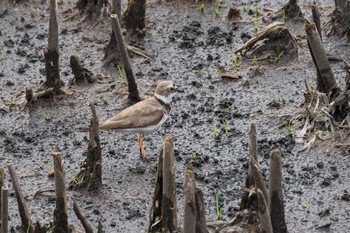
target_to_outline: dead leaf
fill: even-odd
[[[224,73],[220,74],[221,78],[225,78],[236,79],[240,79],[241,77],[237,75],[231,74],[227,74]]]

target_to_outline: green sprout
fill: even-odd
[[[52,115],[52,114],[51,110],[49,110],[44,114],[44,118],[47,122],[48,121],[51,119]]]
[[[250,6],[250,1],[248,1],[245,6],[244,8],[244,12],[247,12],[249,10]]]
[[[132,205],[131,204],[127,204],[125,207],[128,209],[132,209]]]
[[[119,72],[119,76],[121,77],[121,80],[124,80],[124,74],[121,68],[117,63],[116,66]]]
[[[256,33],[258,31],[259,23],[258,18],[259,14],[258,7],[258,3],[256,6],[256,10],[254,14],[254,27]]]
[[[10,109],[11,108],[15,106],[16,105],[17,97],[18,96],[14,96],[11,100],[9,104]]]
[[[285,10],[284,9],[282,13],[282,17],[284,24],[286,21],[286,17],[287,19],[286,14]]]
[[[282,58],[283,52],[279,53],[277,57],[275,59],[275,63],[276,63]]]
[[[79,174],[73,178],[72,181],[73,184],[77,184],[81,182],[82,180],[82,175]]]
[[[232,109],[232,105],[234,104],[226,104],[226,108],[228,109]]]
[[[28,221],[28,225],[26,231],[26,233],[29,233],[30,231],[30,225],[31,225],[30,221]]]
[[[228,131],[229,133],[228,127],[225,121],[223,119],[222,121],[225,131],[226,139],[228,136]]]
[[[230,64],[232,65],[230,66],[236,66],[238,58],[239,57],[235,54],[232,59]]]
[[[220,67],[221,68],[216,68],[218,69],[214,72],[219,75],[223,72],[224,68]]]
[[[204,3],[201,3],[200,6],[200,12],[203,13],[204,13],[204,5],[205,7]]]
[[[215,9],[215,15],[218,16],[220,15],[219,4],[219,2],[218,2]]]
[[[253,56],[252,63],[255,65],[257,65],[257,57],[255,56]]]
[[[288,134],[292,133],[291,132],[292,120],[289,120],[286,124],[286,126]]]
[[[336,128],[335,127],[331,127],[330,130],[330,132],[334,135],[336,131]]]
[[[197,152],[192,152],[192,156],[191,154],[192,160],[197,160],[198,159],[198,155]]]
[[[107,103],[107,96],[105,95],[103,95],[102,98],[104,104],[106,105]]]
[[[214,139],[217,137],[217,130],[215,125],[213,125],[212,128]]]
[[[223,210],[220,206],[219,203],[219,195],[220,194],[216,193],[216,208],[217,220],[220,220]]]
[[[309,212],[310,206],[310,204],[308,200],[306,200],[305,207],[305,211],[308,212]]]
[[[0,50],[0,61],[2,61],[6,58],[5,57],[2,52],[2,50]]]
[[[50,233],[54,233],[54,226],[52,225],[49,229],[49,231]]]

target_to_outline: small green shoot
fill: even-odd
[[[204,3],[201,3],[200,6],[200,12],[203,13],[204,13],[204,5],[205,7]]]
[[[81,182],[82,180],[82,176],[78,175],[76,176],[72,179],[72,183],[75,184],[77,184]]]
[[[54,233],[54,226],[52,225],[49,229],[49,233]]]
[[[256,6],[256,10],[254,14],[254,25],[255,33],[257,33],[259,25],[259,21],[258,18],[259,14],[258,7],[258,3]]]
[[[198,155],[197,152],[192,152],[192,156],[191,154],[192,160],[197,160],[198,159]]]
[[[252,60],[253,65],[257,65],[257,57],[255,55]]]
[[[306,200],[305,207],[305,211],[308,212],[309,212],[310,206],[310,204],[308,200]]]
[[[105,95],[103,95],[102,98],[104,104],[107,105],[107,96]]]
[[[247,12],[249,10],[250,6],[250,1],[248,1],[245,6],[244,8],[244,12]]]
[[[127,204],[125,207],[128,209],[132,209],[132,205],[131,204]]]
[[[232,109],[232,105],[234,104],[226,104],[226,108],[231,110]]]
[[[279,53],[277,57],[275,58],[275,62],[276,64],[279,60],[280,62],[281,57],[282,59],[283,52],[282,52],[280,53]]]
[[[228,137],[228,133],[229,133],[228,127],[225,121],[223,119],[222,122],[224,127],[226,138]]]
[[[286,126],[288,134],[291,134],[291,132],[292,120],[289,120],[286,124]]]
[[[27,225],[26,233],[29,233],[30,232],[30,228],[31,224],[29,220],[28,223],[28,227]]]
[[[239,57],[235,54],[232,59],[230,64],[232,65],[230,66],[234,66],[232,67],[236,66],[238,58]]]
[[[219,195],[220,194],[216,193],[216,208],[217,220],[220,220],[223,210],[220,206],[219,201]]]
[[[0,61],[2,61],[6,58],[5,57],[2,52],[2,50],[0,50]]]
[[[287,19],[286,14],[285,10],[283,10],[282,15],[283,22],[286,23],[286,17]]]
[[[222,67],[221,67],[217,68],[218,69],[214,72],[219,75],[224,71],[224,68]]]
[[[117,63],[116,66],[119,72],[119,77],[120,75],[121,80],[124,80],[125,77],[124,76],[123,70],[121,68]]]
[[[44,115],[44,117],[45,121],[49,121],[52,117],[52,113],[51,110],[48,110]]]
[[[213,125],[212,128],[214,139],[217,137],[217,130],[215,125]]]
[[[217,18],[220,14],[219,6],[219,2],[218,2],[215,9],[215,14]]]
[[[336,131],[336,128],[335,127],[331,127],[330,130],[330,132],[334,135]]]

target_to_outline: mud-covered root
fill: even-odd
[[[324,28],[326,32],[326,35],[336,35],[341,37],[345,37],[348,41],[350,38],[350,5],[348,1],[342,0],[335,0],[335,8],[331,15],[330,20],[326,23]]]
[[[244,57],[250,59],[261,60],[265,60],[274,63],[284,61],[292,61],[297,59],[298,55],[298,45],[295,39],[291,34],[285,24],[279,22],[275,22],[266,26],[253,37],[249,40],[242,46],[235,51],[236,54],[240,54]]]
[[[184,232],[193,233],[197,232],[206,233],[208,232],[206,224],[205,215],[205,209],[202,190],[198,188],[196,188],[195,181],[194,171],[192,162],[186,165],[185,175],[184,196],[185,201],[184,204]]]
[[[178,232],[176,204],[176,190],[174,160],[174,150],[173,139],[170,137],[166,137],[164,143],[163,147],[159,155],[158,164],[157,175],[155,189],[153,199],[153,203],[150,212],[150,223],[148,232]]]
[[[272,9],[268,10],[267,14],[265,14],[262,18],[262,20],[266,23],[270,23],[273,21],[279,20],[283,20],[284,22],[290,20],[302,20],[303,18],[303,14],[298,4],[297,5],[297,0],[289,0],[288,3],[281,8],[277,10]]]
[[[80,59],[78,56],[72,55],[70,58],[70,66],[74,75],[74,82],[76,83],[80,83],[86,81],[89,83],[91,83],[95,82],[97,78],[96,77],[92,72],[85,68],[81,65]]]
[[[313,61],[315,65],[317,72],[317,90],[321,92],[325,93],[330,97],[330,101],[332,101],[338,96],[340,92],[340,88],[339,88],[335,79],[328,60],[327,55],[323,46],[319,35],[317,31],[315,23],[306,20],[305,25],[305,31],[307,35],[307,39],[310,53]]]
[[[57,8],[57,4],[56,0],[50,0],[50,12],[49,27],[48,46],[44,47],[45,65],[46,77],[45,86],[48,88],[53,88],[56,94],[62,94],[61,87],[63,83],[60,78],[60,74],[59,69],[60,69],[59,56],[59,50],[58,29]]]
[[[234,5],[230,7],[229,10],[227,17],[229,21],[238,22],[242,20],[241,12],[239,8],[236,6]]]
[[[55,231],[60,232],[69,232],[68,218],[67,201],[65,181],[65,173],[63,165],[64,163],[63,155],[59,150],[55,149],[52,153],[54,164],[54,171],[55,191],[56,195],[55,200],[56,204],[54,212],[54,220],[53,222]]]
[[[81,22],[87,20],[95,20],[102,16],[106,15],[107,11],[108,1],[106,0],[78,0],[77,4],[76,5],[79,11],[79,13],[82,17]]]
[[[89,191],[92,190],[97,189],[101,186],[102,182],[102,157],[100,141],[99,134],[99,121],[96,110],[93,103],[91,102],[89,103],[92,113],[92,117],[89,129],[89,139],[87,156],[86,160],[82,164],[80,170],[70,183],[69,189],[76,188],[74,189],[85,188]]]
[[[128,0],[127,10],[123,13],[123,21],[125,25],[125,26],[129,33],[138,35],[139,36],[144,36],[146,31],[145,29],[145,25],[146,5],[146,0]]]
[[[80,208],[77,202],[74,197],[71,197],[71,198],[73,202],[73,209],[76,215],[81,222],[83,226],[86,233],[92,233],[96,232],[89,221],[86,217],[84,213]]]

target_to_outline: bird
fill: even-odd
[[[141,155],[144,161],[147,161],[147,158],[143,143],[144,134],[156,131],[163,125],[169,116],[172,101],[177,92],[177,87],[173,81],[163,81],[158,83],[153,96],[139,102],[125,109],[119,113],[103,122],[99,124],[99,130],[111,130],[123,133],[138,133],[138,147]],[[88,131],[85,127],[82,131]]]

